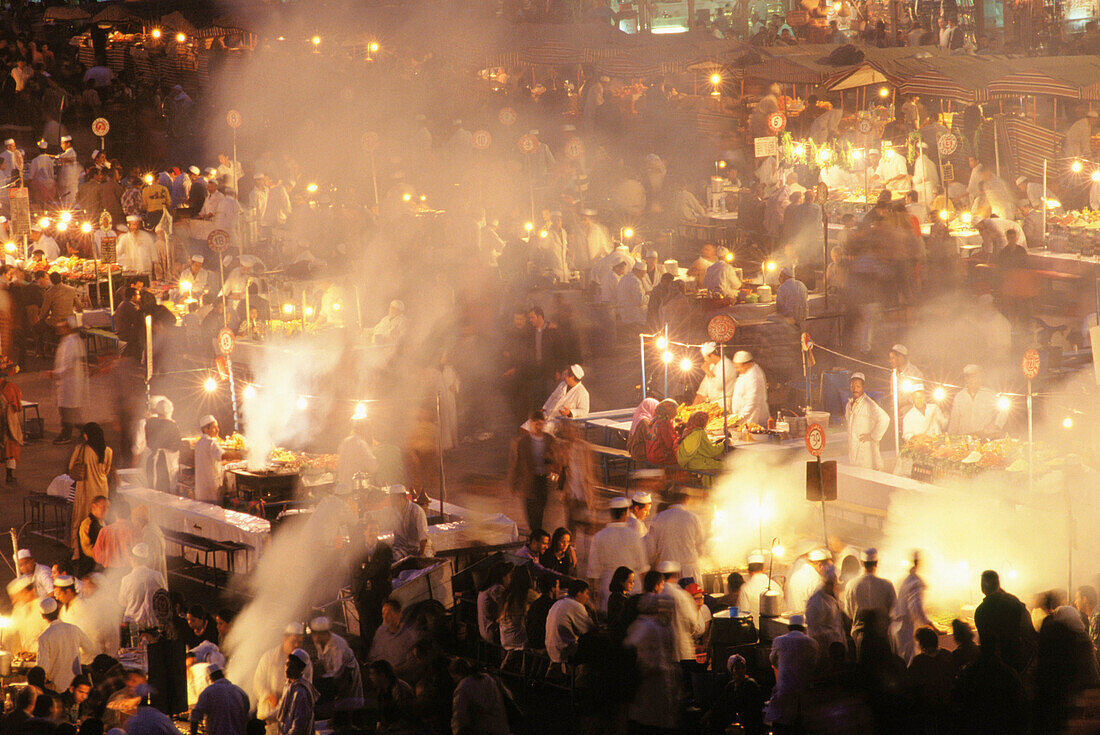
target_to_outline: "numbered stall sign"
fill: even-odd
[[[224,230],[218,229],[214,229],[208,236],[207,244],[211,251],[219,254],[225,251],[228,247],[230,243],[230,234]]]
[[[233,331],[227,327],[219,331],[217,339],[219,351],[224,355],[228,356],[233,352],[235,345],[235,335]]]
[[[241,114],[236,110],[229,110],[226,118],[227,124],[230,128],[235,130],[241,127],[243,120]]]
[[[473,146],[478,150],[485,150],[490,147],[492,139],[490,133],[485,130],[476,130],[472,137]]]
[[[95,119],[92,123],[92,131],[94,135],[101,138],[106,136],[110,129],[109,121],[105,118],[100,117]]]
[[[818,424],[811,424],[807,429],[805,441],[807,449],[811,455],[820,458],[825,445],[825,430]]]

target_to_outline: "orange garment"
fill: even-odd
[[[129,552],[134,543],[134,527],[128,519],[119,519],[101,530],[96,540],[93,551],[93,557],[96,562],[105,568],[127,568],[131,567]]]

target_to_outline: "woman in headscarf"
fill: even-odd
[[[691,415],[684,429],[683,436],[676,451],[676,455],[679,465],[685,469],[710,471],[722,469],[722,464],[723,447],[712,442],[706,432],[706,427],[710,416],[704,411],[697,411]]]
[[[68,474],[75,482],[75,489],[73,501],[70,542],[74,552],[79,548],[79,525],[89,514],[93,498],[100,495],[109,497],[111,487],[114,483],[115,473],[112,450],[107,445],[101,426],[93,421],[82,426],[82,442],[73,450],[68,467]]]
[[[678,436],[672,422],[678,405],[674,399],[664,399],[656,408],[646,433],[646,459],[649,463],[657,465],[673,465],[677,463],[677,450]]]
[[[627,441],[627,448],[633,460],[644,460],[646,453],[646,434],[658,402],[655,398],[645,398],[636,408],[633,414],[631,426]]]

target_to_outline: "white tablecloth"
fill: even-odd
[[[230,541],[247,545],[251,549],[247,554],[247,562],[242,552],[237,554],[235,571],[246,572],[256,563],[270,535],[270,523],[263,518],[198,501],[162,492],[140,485],[140,473],[135,470],[123,470],[119,472],[120,482],[119,492],[133,507],[140,504],[148,506],[151,521],[164,530],[189,533],[216,541]],[[224,554],[217,554],[219,568],[225,568]]]

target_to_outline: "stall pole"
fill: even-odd
[[[303,286],[302,297],[302,315],[301,319],[302,323],[303,337],[304,338],[306,334],[306,308],[307,302],[305,289]]]
[[[437,390],[436,395],[437,431],[437,447],[439,462],[439,505],[441,521],[445,520],[444,507],[445,485],[444,460],[442,443],[441,400],[441,393]]]
[[[723,406],[723,440],[727,448],[730,444],[730,436],[728,428],[728,396],[726,390],[726,372],[725,367],[724,344],[720,344],[719,348],[721,369]]]
[[[371,175],[373,187],[374,199],[375,206],[379,206],[379,200],[377,179],[373,151],[369,152],[369,158],[371,170]]]
[[[830,260],[829,251],[829,217],[824,208],[824,203],[821,203],[823,227],[823,273],[822,277],[824,297],[824,308],[826,315],[828,312],[828,294],[829,290],[828,277],[827,273]]]
[[[99,281],[98,270],[99,262],[98,251],[94,260],[94,286],[96,306],[98,308],[102,308],[102,299],[99,290]]]
[[[1032,380],[1028,378],[1027,385],[1027,407],[1028,429],[1028,484],[1029,492],[1033,490],[1033,403]]]
[[[647,393],[645,347],[645,335],[640,333],[639,336],[641,367],[641,388],[642,400],[644,400]]]
[[[250,276],[246,276],[245,281],[245,304],[246,308],[245,331],[246,338],[251,339],[252,335],[251,324],[250,301],[249,284],[250,286]]]
[[[229,355],[226,355],[227,370],[229,378],[229,383],[231,395],[231,401],[233,409],[233,417],[234,433],[239,432],[239,427],[238,408],[235,387],[235,380],[231,358]]]
[[[363,326],[361,310],[361,306],[360,293],[358,284],[354,284],[354,288],[356,300],[357,320],[358,325],[360,330],[362,330]]]
[[[664,364],[664,397],[668,399],[668,362],[662,359],[662,363]],[[667,323],[664,328],[664,334],[666,346],[668,350],[668,328]],[[1097,314],[1100,314],[1099,310]]]
[[[994,136],[995,167],[997,176],[1001,176],[1000,167],[999,142],[998,126],[995,119],[993,128]]]
[[[238,164],[237,153],[236,128],[232,128],[232,146],[233,160],[231,168],[231,173],[234,190],[239,192],[239,183],[237,173]]]
[[[818,486],[821,490],[820,502],[823,534],[823,546],[828,549],[828,539],[826,515],[826,509],[824,497],[824,488],[822,463],[819,455],[816,459],[816,463],[818,475]]]
[[[146,365],[145,376],[146,396],[147,404],[150,396],[150,385],[153,372],[152,333],[152,316],[148,314],[145,318],[145,355]]]
[[[228,313],[227,309],[225,287],[224,266],[223,259],[220,253],[215,254],[218,259],[221,284],[221,294],[223,309],[223,327],[228,327]],[[112,295],[112,313],[113,311],[113,293]]]
[[[109,263],[108,266],[107,273],[108,281],[109,301],[110,313],[109,317],[113,317],[114,311],[114,296],[112,272]]]
[[[895,461],[900,453],[900,439],[899,394],[899,375],[898,371],[895,367],[892,371],[893,412],[894,417]]]
[[[802,356],[804,375],[806,382],[806,406],[807,416],[812,407],[812,399],[811,401],[812,389],[811,378],[809,361],[810,357],[809,350],[802,345],[799,346],[803,346],[802,352]]]
[[[1047,167],[1048,161],[1044,158],[1043,165],[1043,191],[1041,201],[1042,208],[1041,213],[1042,230],[1044,241],[1042,245],[1044,248],[1046,244],[1047,229],[1046,225],[1047,219]]]

